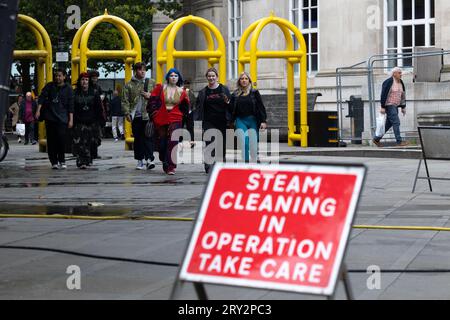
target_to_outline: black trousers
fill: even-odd
[[[202,128],[203,126],[203,132],[204,132],[210,129],[215,129],[220,131],[221,135],[222,143],[222,154],[223,155],[219,156],[218,152],[216,157],[216,148],[212,151],[211,155],[214,159],[216,161],[225,162],[226,160],[226,142],[227,144],[226,135],[226,131],[227,127],[226,124],[226,120],[224,120],[223,123],[215,123],[208,121],[203,121]],[[206,147],[207,147],[216,140],[214,136],[210,141],[205,141]]]
[[[60,163],[65,163],[65,149],[67,130],[67,124],[59,122],[45,121],[46,126],[47,144],[47,150],[50,162],[53,165]]]
[[[133,148],[134,152],[134,156],[136,160],[147,160],[154,161],[155,158],[153,154],[154,152],[154,144],[152,138],[147,138],[145,135],[145,128],[148,121],[141,118],[134,118],[132,124],[132,129],[134,140],[134,144]]]
[[[25,143],[27,143],[35,141],[34,135],[34,131],[35,123],[33,122],[29,123],[25,123]]]

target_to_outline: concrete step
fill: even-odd
[[[373,147],[358,147],[336,148],[307,148],[303,149],[298,147],[284,147],[280,149],[280,155],[285,156],[319,156],[342,157],[351,157],[374,158],[410,159],[420,159],[422,156],[422,150],[415,147],[404,148],[396,147],[375,148]]]

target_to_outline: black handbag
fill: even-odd
[[[148,138],[152,138],[154,134],[154,125],[153,121],[149,120],[148,120],[146,124],[145,131],[145,137]]]

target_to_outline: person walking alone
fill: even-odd
[[[155,127],[155,132],[159,148],[159,157],[163,165],[163,171],[169,175],[175,175],[175,171],[177,166],[177,155],[174,151],[180,140],[174,139],[173,135],[176,130],[182,128],[183,117],[187,115],[189,111],[189,100],[187,92],[183,87],[183,79],[181,74],[177,69],[173,68],[166,73],[166,84],[157,84],[152,92],[150,101],[148,105],[148,109]]]
[[[221,148],[217,150],[218,145],[220,145],[214,136],[211,141],[206,141],[207,148],[213,141],[216,145],[211,155],[204,153],[204,164],[205,172],[209,173],[211,165],[217,160],[225,162],[226,158],[226,130],[231,124],[232,119],[229,106],[230,104],[231,95],[229,89],[224,85],[218,82],[219,78],[218,71],[214,68],[209,68],[205,75],[209,84],[199,92],[196,102],[195,112],[196,114],[194,119],[202,122],[203,131],[205,132],[211,129],[220,131],[222,142]]]
[[[258,152],[259,130],[264,130],[268,127],[266,121],[267,117],[266,110],[260,94],[258,90],[252,88],[251,79],[248,73],[244,72],[239,77],[237,84],[237,89],[233,94],[231,100],[232,116],[235,121],[235,130],[242,130],[238,136],[241,140],[242,152],[242,158],[244,162],[249,163],[251,154],[252,161],[257,162],[258,160]]]
[[[58,69],[55,73],[55,81],[47,84],[43,89],[39,98],[38,106],[36,114],[36,119],[45,120],[47,139],[47,150],[52,169],[66,169],[65,154],[65,150],[67,135],[67,128],[71,129],[73,125],[74,100],[73,91],[70,85],[65,82],[67,75],[65,69]]]
[[[149,117],[146,107],[149,99],[154,86],[154,80],[145,78],[146,72],[146,67],[144,63],[136,63],[133,68],[134,72],[133,79],[124,86],[122,96],[122,106],[123,112],[127,120],[131,122],[132,126],[132,131],[134,139],[134,144],[133,148],[134,152],[134,156],[137,161],[136,170],[149,170],[155,168],[154,158],[154,149],[152,139],[145,136],[145,130]],[[145,159],[146,164],[143,163]]]
[[[392,71],[392,77],[384,81],[382,86],[381,101],[381,106],[380,113],[386,115],[385,133],[392,127],[394,132],[397,143],[397,146],[406,146],[410,144],[402,139],[400,131],[400,120],[398,115],[400,107],[404,117],[406,114],[406,91],[404,83],[402,80],[402,69],[395,67]],[[380,141],[384,136],[376,136],[372,139],[374,144],[379,147],[383,147]]]
[[[86,169],[93,161],[91,152],[92,148],[92,144],[96,144],[95,137],[95,131],[97,127],[103,125],[104,119],[102,111],[100,96],[94,89],[87,73],[82,73],[79,77],[74,98],[74,120],[73,141],[74,151],[77,157],[76,164],[79,169]]]
[[[24,145],[27,145],[30,141],[34,146],[36,143],[34,131],[35,127],[35,114],[37,110],[37,104],[32,97],[31,92],[27,92],[25,96],[25,100],[22,101],[19,108],[19,116],[18,118],[20,123],[25,123],[25,138]]]
[[[121,97],[119,95],[118,89],[113,92],[113,97],[110,104],[111,108],[110,109],[111,113],[112,129],[112,134],[115,142],[117,142],[119,138],[123,139],[124,135],[124,115],[122,109]],[[120,136],[118,136],[118,131],[116,130],[120,130],[119,131]]]

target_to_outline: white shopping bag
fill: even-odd
[[[386,115],[387,114],[384,114],[378,113],[378,115],[376,119],[376,129],[375,136],[378,137],[382,137],[385,133]]]
[[[16,135],[21,136],[25,136],[25,124],[23,123],[17,123],[16,126]]]

